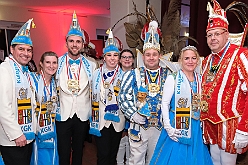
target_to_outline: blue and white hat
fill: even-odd
[[[155,21],[151,21],[149,24],[148,30],[145,35],[144,43],[143,48],[143,52],[144,52],[148,49],[154,49],[159,51],[160,52],[159,34],[160,33],[161,33],[158,27],[158,23]],[[143,29],[142,32],[144,31]]]
[[[105,43],[105,48],[103,50],[104,55],[107,53],[112,51],[115,52],[119,53],[122,45],[121,46],[121,42],[115,37],[114,37],[111,29],[110,29],[106,32],[109,33],[107,41]]]
[[[77,17],[76,13],[74,12],[76,11],[74,11],[71,25],[68,33],[67,34],[66,38],[68,38],[70,36],[77,36],[82,37],[82,38],[85,43],[85,37],[83,32],[80,27]]]
[[[146,88],[142,86],[140,86],[138,92],[144,93],[148,93],[148,92],[147,88]]]
[[[30,37],[30,28],[32,23],[32,28],[36,27],[35,26],[35,24],[33,22],[33,18],[31,19],[29,19],[20,29],[15,36],[11,42],[11,45],[19,44],[23,44],[31,46],[33,46],[32,41]]]

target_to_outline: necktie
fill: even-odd
[[[75,60],[69,59],[69,64],[71,65],[75,63],[75,64],[79,65],[80,63],[80,59]]]

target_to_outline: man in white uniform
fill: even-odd
[[[66,37],[66,45],[69,51],[59,58],[59,64],[57,74],[57,84],[59,88],[60,108],[58,108],[56,116],[56,124],[58,143],[58,147],[59,161],[60,165],[70,165],[70,156],[72,150],[72,165],[81,165],[82,161],[83,149],[84,141],[86,137],[88,129],[88,120],[91,113],[91,104],[90,93],[92,74],[95,69],[96,65],[92,62],[88,60],[80,54],[82,48],[85,41],[85,37],[79,25],[75,12],[74,12],[71,26],[69,31]]]
[[[0,148],[3,158],[5,165],[15,165],[19,164],[24,165],[29,165],[31,157],[32,149],[32,142],[35,137],[35,121],[34,109],[36,103],[33,88],[30,81],[30,76],[27,65],[32,57],[33,46],[32,42],[30,38],[30,28],[33,19],[29,19],[21,28],[16,35],[12,41],[10,49],[11,53],[6,59],[0,66],[0,111]]]

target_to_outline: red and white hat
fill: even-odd
[[[206,27],[206,32],[212,29],[218,28],[222,28],[223,29],[228,30],[228,26],[229,24],[226,16],[226,12],[222,9],[220,5],[216,0],[212,0],[213,4],[213,9],[212,7],[210,3],[211,2],[208,2],[207,9],[209,12],[209,16],[207,28]]]

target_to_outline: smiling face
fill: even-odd
[[[80,56],[81,50],[83,47],[83,42],[82,37],[76,36],[69,36],[66,41],[66,45],[68,49],[68,53],[69,57],[75,60],[76,59]]]
[[[16,44],[18,45],[14,45],[10,47],[11,54],[12,54],[14,59],[20,64],[24,66],[27,65],[30,60],[31,60],[32,56],[32,50],[33,50],[31,46],[22,44]]]
[[[220,52],[225,45],[228,41],[229,34],[228,31],[225,30],[220,28],[216,28],[218,29],[213,29],[208,31],[207,34],[207,43],[212,52],[216,53]]]
[[[40,66],[44,74],[44,75],[48,75],[50,76],[54,75],[57,70],[58,66],[58,60],[57,56],[52,56],[46,55],[45,57],[44,55],[44,60],[40,62]]]
[[[104,58],[106,65],[107,69],[110,70],[114,70],[117,65],[119,61],[119,54],[117,52],[113,52],[113,51],[111,52],[107,52],[104,57]]]
[[[124,71],[131,70],[133,66],[134,60],[133,55],[129,52],[123,52],[120,57],[120,61],[122,68]]]
[[[183,52],[182,52],[181,56],[179,60],[179,62],[181,65],[183,71],[186,72],[194,72],[195,68],[197,67],[199,58],[197,54],[193,51],[191,50],[187,50]]]
[[[161,55],[157,50],[153,49],[148,49],[144,52],[143,57],[144,65],[145,65],[147,69],[154,70],[159,68],[159,63]]]

